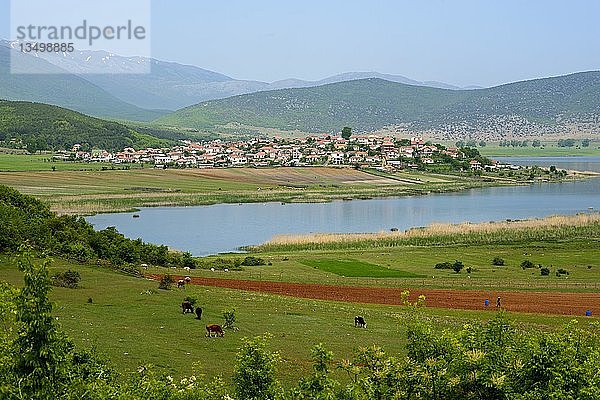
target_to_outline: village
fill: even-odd
[[[422,138],[400,139],[372,135],[345,137],[325,134],[318,136],[312,136],[301,138],[256,138],[239,141],[214,140],[205,142],[181,141],[179,145],[168,148],[149,148],[138,150],[129,147],[114,153],[104,150],[82,151],[79,144],[74,145],[70,153],[66,151],[54,156],[57,159],[87,162],[109,162],[115,164],[143,163],[152,165],[156,168],[217,168],[240,167],[275,167],[280,166],[293,167],[326,165],[376,169],[390,171],[408,168],[416,169],[424,166],[438,164],[449,164],[460,165],[459,169],[482,170],[509,169],[515,166],[503,165],[475,154],[465,154],[465,150],[426,142]]]

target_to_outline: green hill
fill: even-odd
[[[159,124],[200,129],[208,129],[234,123],[287,130],[297,129],[308,132],[322,132],[337,131],[343,126],[351,126],[358,131],[370,131],[391,125],[404,124],[417,129],[428,129],[452,126],[470,125],[472,129],[481,129],[501,122],[508,117],[521,119],[527,123],[550,125],[570,119],[579,120],[600,116],[600,72],[594,71],[564,76],[512,83],[487,89],[467,90],[459,91],[409,85],[378,79],[369,79],[350,81],[309,88],[289,89],[255,93],[206,102],[180,110],[156,120]]]
[[[30,151],[52,149],[69,149],[78,142],[88,148],[101,148],[109,150],[120,150],[126,147],[162,146],[169,142],[133,130],[119,123],[104,120],[87,116],[77,112],[59,107],[45,104],[25,102],[14,102],[0,100],[0,142],[5,146],[22,144],[27,147]]]

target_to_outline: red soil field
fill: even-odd
[[[414,301],[421,294],[426,295],[426,307],[476,310],[495,309],[497,297],[501,297],[501,307],[507,311],[560,315],[584,316],[587,309],[595,316],[600,312],[600,293],[535,292],[513,291],[453,290],[445,289],[410,289],[410,299]],[[406,288],[387,288],[307,284],[283,282],[275,282],[193,277],[191,283],[195,285],[219,287],[275,294],[302,298],[360,303],[396,305],[401,305],[400,293]],[[160,280],[161,275],[147,275],[151,279]],[[484,301],[489,298],[489,306],[485,308]]]

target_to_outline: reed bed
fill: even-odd
[[[581,238],[596,239],[600,238],[600,213],[588,213],[571,216],[552,216],[544,218],[513,221],[450,224],[440,223],[435,223],[423,228],[413,228],[405,231],[349,234],[336,234],[326,233],[303,235],[279,235],[262,245],[250,247],[246,250],[255,251],[325,250],[350,249],[360,249],[381,247],[466,244],[499,244],[521,242],[530,242]]]

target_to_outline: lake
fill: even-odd
[[[304,203],[282,204],[278,202],[241,204],[222,204],[205,206],[144,208],[137,212],[140,218],[132,218],[132,213],[101,214],[86,218],[98,229],[114,226],[129,238],[140,238],[148,242],[167,245],[180,250],[188,251],[197,256],[236,251],[242,246],[263,243],[278,234],[297,234],[321,232],[349,233],[356,232],[375,232],[397,228],[402,230],[417,226],[425,226],[433,222],[447,222],[451,223],[493,221],[508,219],[521,219],[559,214],[572,214],[600,209],[600,179],[591,179],[582,181],[548,184],[536,184],[524,186],[476,189],[463,192],[366,200],[338,201],[327,203]],[[564,157],[545,160],[560,168],[576,169],[568,165],[575,163],[600,171],[600,157]],[[589,159],[586,164],[581,158]]]

